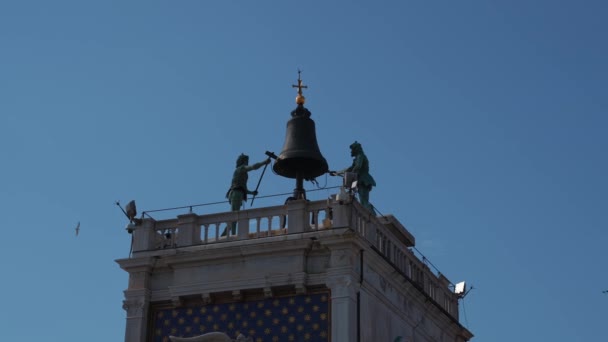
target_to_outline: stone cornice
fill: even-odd
[[[138,258],[118,259],[114,261],[119,264],[122,269],[130,273],[133,272],[140,272],[145,271],[149,272],[155,264],[157,258],[149,257],[141,257],[143,258]]]
[[[443,309],[440,309],[440,305],[433,299],[429,297],[426,293],[414,285],[412,280],[408,278],[395,269],[392,265],[385,260],[384,257],[377,253],[370,247],[364,261],[370,263],[368,267],[372,269],[394,288],[399,290],[404,295],[408,295],[408,298],[414,298],[418,303],[420,307],[427,307],[427,313],[432,314],[434,318],[443,323],[443,327],[450,327],[454,333],[458,333],[464,336],[469,336],[467,340],[474,336],[452,316]],[[367,288],[373,288],[372,285]]]
[[[359,245],[364,242],[357,234],[348,229],[340,229],[328,230],[277,236],[258,239],[241,240],[179,248],[173,249],[173,253],[166,253],[166,251],[160,255],[164,264],[170,267],[192,263],[199,264],[203,264],[207,262],[220,260],[225,261],[237,257],[248,257],[266,255],[274,255],[279,254],[287,256],[291,254],[296,255],[301,254],[303,250],[310,249],[311,245],[314,241],[319,241],[321,246],[329,246],[333,247],[340,244],[347,246],[351,245],[355,243]]]

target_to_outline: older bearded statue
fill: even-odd
[[[342,174],[345,172],[351,172],[357,174],[357,190],[360,202],[363,206],[373,212],[373,207],[369,201],[369,193],[376,184],[375,180],[369,173],[369,163],[368,159],[364,153],[361,144],[356,141],[350,145],[351,155],[353,158],[353,162],[351,166],[341,171],[332,171],[329,173],[333,175]]]

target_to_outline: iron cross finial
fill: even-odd
[[[302,89],[307,89],[308,87],[302,84],[301,75],[301,70],[298,69],[298,85],[292,85],[293,88],[298,88],[298,93],[301,97],[302,93]]]

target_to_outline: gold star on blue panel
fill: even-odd
[[[155,309],[152,313],[154,320],[151,330],[154,342],[163,342],[168,341],[168,336],[191,337],[214,331],[223,332],[234,338],[240,333],[251,336],[254,341],[295,341],[328,342],[330,327],[328,295],[324,293],[268,299],[239,303],[216,304],[204,306],[170,309]]]

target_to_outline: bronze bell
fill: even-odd
[[[285,142],[282,151],[274,164],[273,169],[276,173],[284,177],[296,179],[296,187],[294,191],[294,199],[305,199],[305,192],[303,188],[303,179],[311,180],[329,171],[327,162],[320,152],[316,137],[315,125],[314,121],[310,118],[311,114],[309,110],[304,107],[305,99],[302,93],[302,89],[307,87],[302,85],[300,77],[300,71],[298,71],[299,75],[298,80],[298,85],[292,86],[298,88],[298,95],[296,98],[297,108],[291,112],[292,118],[288,121]]]
[[[300,104],[298,108],[292,112],[292,118],[288,121],[285,142],[282,151],[278,157],[273,167],[274,171],[280,175],[289,178],[294,178],[313,179],[329,171],[327,162],[321,153],[316,138],[315,123],[310,117],[310,112]]]

